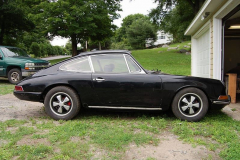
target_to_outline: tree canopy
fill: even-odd
[[[30,9],[31,8],[27,5],[27,1],[9,0],[2,0],[4,1],[0,1],[0,45],[7,44],[11,44],[13,40],[14,42],[19,36],[19,35],[23,33],[23,31],[31,31],[34,27],[34,23],[28,18],[27,14]]]
[[[134,49],[140,49],[145,48],[147,38],[151,38],[153,42],[157,39],[156,30],[150,22],[149,24],[149,20],[145,19],[139,19],[135,21],[129,26],[130,27],[126,30],[127,32],[127,37],[130,44]]]
[[[132,47],[131,48],[136,49],[145,48],[145,44],[147,39],[150,38],[152,38],[154,42],[156,39],[156,32],[157,32],[155,27],[150,20],[150,18],[149,17],[142,14],[132,14],[134,15],[130,15],[124,18],[123,21],[122,25],[116,32],[115,38],[117,43],[120,43],[118,44],[114,44],[113,47],[115,49],[129,49],[129,47],[126,46],[130,45]],[[121,47],[119,48],[116,47]]]
[[[181,41],[186,39],[190,37],[184,37],[184,32],[187,28],[190,23],[201,7],[205,0],[155,0],[155,3],[158,3],[158,6],[150,11],[149,15],[153,22],[158,25],[160,29],[173,35],[174,42],[175,41]]]
[[[54,36],[60,36],[65,37],[71,39],[72,45],[73,56],[77,54],[77,44],[82,43],[90,38],[96,41],[101,41],[112,35],[112,31],[115,27],[111,22],[118,17],[118,14],[115,12],[120,10],[120,0],[90,0],[92,1],[84,0],[77,0],[79,1],[71,0],[59,0],[51,2],[47,1],[44,1],[38,5],[36,7],[39,12],[36,14],[32,15],[35,21],[41,21],[42,23],[43,32],[49,36],[50,38]]]

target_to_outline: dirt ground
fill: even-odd
[[[207,150],[207,148],[203,146],[192,147],[192,144],[187,144],[179,140],[177,136],[171,133],[167,132],[159,136],[160,142],[158,146],[148,145],[141,146],[137,146],[134,144],[129,145],[129,149],[125,152],[124,159],[136,159],[138,160],[150,158],[154,158],[160,160],[192,160],[209,159],[209,156],[211,157],[210,159],[222,159],[218,155],[218,151],[215,152]],[[46,113],[44,112],[44,108],[42,103],[23,101],[19,100],[12,94],[8,94],[0,96],[0,121],[4,121],[12,119],[25,120],[32,118],[36,118],[46,116]],[[240,105],[230,105],[222,109],[225,113],[237,120],[240,120]],[[28,141],[25,136],[24,141]]]
[[[1,95],[0,98],[0,121],[4,121],[12,119],[15,119],[20,120],[33,118],[40,117],[44,115],[46,115],[44,111],[44,106],[42,103],[25,101],[20,100],[17,98],[12,94],[8,94],[6,95]]]

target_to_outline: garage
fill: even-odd
[[[193,58],[197,60],[195,66],[196,64],[196,71],[195,71],[197,76],[202,77],[210,78],[210,42],[210,31],[209,29],[203,33],[200,37],[196,39],[197,51]]]
[[[224,61],[223,65],[224,71],[224,75],[226,75],[226,73],[237,73],[239,78],[240,74],[240,6],[238,6],[233,10],[223,19],[224,37],[223,41],[224,45]]]
[[[184,35],[190,35],[192,45],[191,50],[192,54],[191,63],[191,75],[194,76],[211,78],[220,80],[225,81],[227,85],[230,84],[235,91],[233,94],[236,98],[236,92],[240,93],[240,84],[236,81],[240,81],[240,0],[218,0],[218,2],[211,0],[206,0],[205,2],[186,30]],[[239,80],[235,77],[235,82],[229,80],[229,73],[238,73]],[[230,91],[228,90],[228,91],[230,95]],[[234,96],[231,97],[234,99]]]

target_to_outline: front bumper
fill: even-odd
[[[18,91],[14,91],[14,94],[18,99],[23,100],[38,102],[41,102],[42,96],[41,97],[41,92],[26,92]]]
[[[213,105],[214,104],[226,105],[230,104],[231,100],[230,94],[229,96],[228,94],[228,99],[226,100],[217,100],[213,101]]]
[[[27,77],[36,73],[36,71],[31,71],[27,72],[25,71],[21,73],[23,74],[22,75],[23,77]]]
[[[211,108],[220,109],[221,109],[227,105],[229,105],[231,103],[231,99],[230,95],[228,95],[228,99],[226,100],[213,100],[212,103]]]

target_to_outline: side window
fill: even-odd
[[[131,57],[127,55],[126,58],[128,65],[128,66],[130,70],[130,72],[141,72],[141,70],[137,64],[135,63]]]
[[[107,54],[105,55],[99,55],[91,56],[92,64],[93,64],[94,72],[99,73],[129,73],[126,62],[123,55],[121,54]]]
[[[66,63],[62,65],[61,65],[59,69],[62,70],[76,72],[91,72],[91,70],[89,62],[88,57],[83,57],[85,58],[79,58],[72,61]]]

